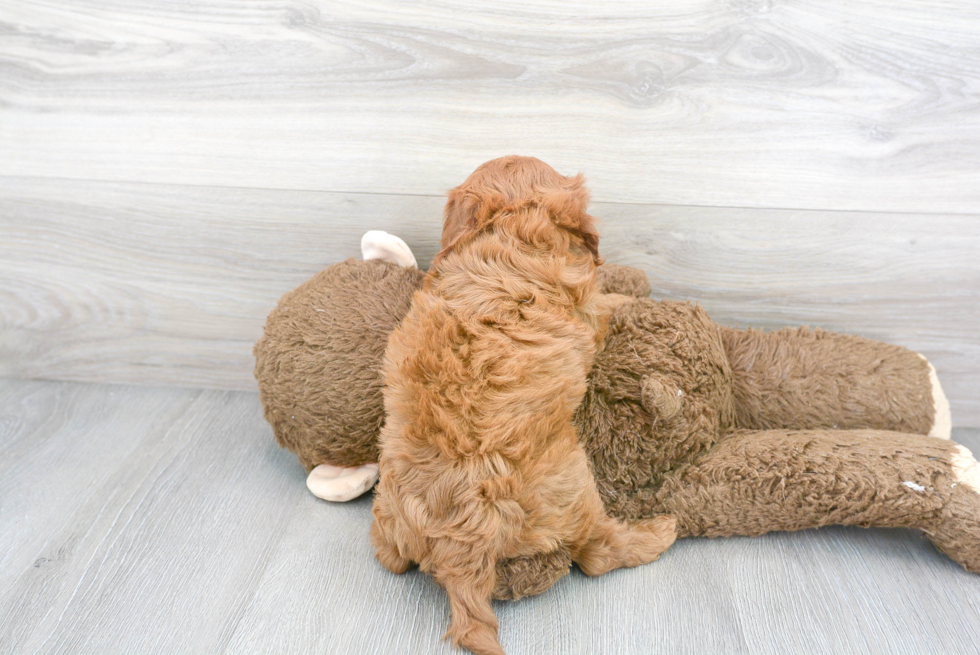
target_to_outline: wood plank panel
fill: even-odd
[[[438,195],[485,159],[513,152],[538,155],[564,171],[585,170],[598,200],[666,204],[918,212],[977,213],[980,204],[980,6],[972,0],[767,1],[603,2],[541,0],[479,4],[312,0],[304,3],[200,2],[9,0],[1,5],[0,174],[212,185]]]
[[[254,394],[47,383],[49,395],[71,417],[61,434],[86,464],[101,460],[112,467],[95,471],[73,470],[67,452],[58,459],[35,456],[18,460],[20,475],[4,480],[3,501],[30,508],[23,515],[24,529],[11,531],[19,522],[8,514],[0,515],[0,539],[27,562],[3,571],[5,582],[0,593],[0,642],[8,652],[140,652],[205,653],[222,652],[251,598],[298,499],[307,496],[303,472],[292,456],[277,447]],[[159,422],[159,406],[177,393],[192,397],[180,414]],[[108,407],[125,402],[125,430],[119,430],[120,418],[91,406],[91,396],[101,397]],[[26,428],[44,428],[50,417],[21,414]],[[69,489],[77,496],[60,503],[48,489]]]
[[[0,383],[0,548],[0,589],[7,589],[24,570],[58,567],[64,553],[45,546],[101,487],[108,483],[139,448],[144,436],[168,428],[200,392],[195,390],[160,389],[154,390],[131,387],[113,387],[24,380],[2,379]],[[0,643],[10,644],[0,629]]]
[[[253,389],[251,348],[277,298],[325,266],[357,254],[360,235],[368,229],[385,229],[406,238],[425,267],[437,249],[441,198],[84,182],[6,177],[0,189],[0,376]],[[980,425],[980,262],[980,221],[968,216],[890,214],[672,207],[595,203],[592,211],[602,219],[602,251],[608,260],[646,269],[658,298],[699,300],[719,323],[770,328],[807,324],[893,342],[922,352],[934,362],[951,399],[955,425]]]
[[[295,458],[275,445],[254,393],[183,390],[0,379],[0,651],[72,653],[83,652],[420,654],[457,652],[441,639],[449,618],[445,594],[424,574],[392,575],[376,562],[366,536],[371,519],[371,496],[340,505],[316,500],[305,489],[303,472]],[[590,579],[576,570],[543,595],[512,603],[496,603],[503,645],[509,654],[594,653],[970,652],[980,637],[980,576],[966,572],[911,531],[834,528],[749,538],[679,540],[657,563]],[[953,438],[980,453],[980,431],[957,429]]]
[[[438,238],[439,199],[424,198],[69,182],[7,178],[0,188],[0,375],[45,378],[240,388],[253,388],[251,345],[260,335],[265,318],[282,294],[328,264],[359,254],[360,235],[369,228],[418,227],[398,231],[414,241],[430,244],[419,254],[431,257]]]
[[[371,520],[371,498],[362,498],[346,504],[327,504],[310,496],[298,506],[260,585],[225,652],[315,653],[380,655],[384,653],[449,654],[459,652],[441,639],[448,625],[448,604],[444,593],[430,577],[415,570],[397,577],[380,566],[366,540]],[[669,652],[673,653],[746,652],[719,542],[679,542],[654,565],[589,578],[576,570],[545,594],[515,602],[495,603],[502,645],[510,654]],[[696,614],[699,629],[691,629],[691,621]]]
[[[980,578],[964,572],[960,566],[942,556],[923,536],[914,531],[833,527],[792,533],[774,533],[758,538],[725,539],[721,541],[727,576],[748,652],[761,653],[921,653],[926,652],[967,653],[980,636],[980,623],[961,620],[965,612],[974,617]],[[980,446],[980,440],[965,438],[967,444]]]

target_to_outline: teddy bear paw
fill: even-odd
[[[920,358],[925,361],[929,369],[929,379],[931,387],[934,412],[933,424],[928,434],[930,436],[947,440],[951,439],[951,415],[949,402],[940,384],[935,368],[923,354],[917,353]]]
[[[356,467],[347,468],[323,464],[316,467],[311,471],[307,479],[308,489],[319,498],[334,502],[343,502],[351,500],[363,494],[377,482],[379,475],[379,468],[377,463],[371,463]]]
[[[980,463],[973,456],[970,450],[961,445],[956,444],[956,450],[951,459],[952,469],[957,482],[967,486],[976,493],[980,493]]]

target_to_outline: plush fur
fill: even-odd
[[[734,430],[694,465],[682,467],[652,494],[650,505],[659,512],[668,511],[678,517],[681,536],[757,535],[776,530],[794,530],[831,525],[917,528],[923,530],[939,548],[971,570],[980,572],[980,550],[977,545],[980,527],[980,515],[976,490],[959,483],[952,466],[961,446],[946,440],[881,430],[845,430],[834,433],[823,430]],[[715,489],[710,495],[696,491],[705,488]]]
[[[608,515],[623,519],[670,513],[681,536],[750,535],[833,524],[902,526],[919,529],[941,550],[970,571],[980,571],[980,465],[964,447],[948,441],[949,410],[927,361],[905,349],[858,337],[794,328],[768,333],[717,326],[695,305],[648,299],[649,285],[641,271],[604,264],[596,272],[603,292],[640,296],[617,307],[608,323],[604,349],[596,355],[575,420]],[[328,269],[350,269],[341,278],[322,274],[304,285],[302,294],[284,296],[257,348],[256,373],[268,417],[296,414],[295,422],[273,421],[277,438],[297,453],[305,464],[364,464],[362,444],[377,438],[381,420],[368,425],[365,439],[343,399],[356,399],[381,386],[382,351],[389,333],[408,310],[410,295],[422,285],[418,271],[375,262],[344,262]],[[568,549],[560,546],[549,552],[498,561],[494,598],[511,599],[544,591],[570,569]],[[311,308],[354,285],[334,311],[359,318],[326,322]],[[404,285],[370,287],[375,277],[402,277]],[[383,414],[380,390],[358,413],[374,408],[375,417]],[[333,341],[343,344],[347,359],[338,366]],[[363,328],[377,322],[378,331]]]
[[[379,369],[388,338],[409,310],[412,294],[419,288],[425,272],[382,262],[367,263],[350,259],[327,268],[283,297],[266,321],[264,335],[254,346],[255,372],[266,420],[272,425],[278,444],[295,452],[307,472],[319,464],[352,467],[379,461],[378,434],[384,422],[383,387]]]
[[[415,268],[401,268],[392,263],[349,259],[328,267],[282,297],[267,319],[264,332],[253,349],[256,362],[254,370],[266,419],[272,425],[276,441],[296,454],[307,473],[321,463],[350,468],[379,461],[378,434],[384,422],[381,364],[388,338],[407,313],[413,295],[420,287],[426,273]],[[650,287],[645,274],[633,268],[606,263],[597,269],[597,281],[601,294],[649,295]]]
[[[783,428],[812,429],[820,428],[835,429],[870,428],[928,435],[936,419],[929,385],[924,382],[929,374],[929,364],[923,357],[906,349],[854,336],[834,334],[820,329],[788,328],[769,333],[722,327],[719,332],[733,375],[733,395],[737,414],[735,423],[738,427],[758,430]],[[816,375],[822,380],[820,386],[809,383]],[[874,375],[874,383],[867,378],[870,370]],[[910,413],[910,407],[922,408]]]
[[[646,276],[643,272],[631,267],[606,262],[596,269],[597,281],[601,294],[614,294],[632,297],[647,297],[651,295],[652,289]]]
[[[627,524],[607,517],[571,418],[586,389],[586,378],[603,331],[596,295],[595,271],[599,240],[585,207],[588,198],[580,178],[565,178],[537,159],[510,157],[486,163],[449,196],[443,246],[401,326],[391,335],[385,355],[385,425],[381,433],[380,480],[376,491],[371,539],[380,562],[397,574],[415,562],[447,589],[452,617],[447,636],[478,654],[501,653],[491,599],[497,584],[497,562],[562,549],[590,576],[655,560],[674,540],[674,520],[664,517]]]
[[[656,490],[686,465],[700,460],[735,429],[834,429],[833,434],[845,440],[844,430],[869,428],[926,435],[934,421],[926,361],[907,349],[858,337],[804,329],[790,329],[767,333],[723,327],[713,323],[701,307],[687,303],[639,299],[612,315],[603,352],[598,357],[589,376],[589,390],[576,415],[584,445],[592,460],[599,489],[612,515],[636,518],[660,511]]]
[[[768,333],[717,326],[698,305],[638,298],[618,308],[610,320],[604,349],[597,356],[576,421],[608,514],[625,519],[667,514],[678,519],[678,537],[756,535],[775,530],[796,530],[834,524],[918,528],[942,551],[971,571],[980,573],[980,485],[964,470],[978,470],[970,451],[946,439],[927,436],[936,421],[928,363],[920,355],[899,347],[857,337],[807,329],[789,329]],[[564,553],[558,552],[522,567],[511,565],[510,588],[542,588],[543,578],[560,579]]]

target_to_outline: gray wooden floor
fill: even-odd
[[[255,393],[0,379],[0,653],[451,653],[440,639],[448,621],[445,597],[429,578],[414,572],[395,577],[375,562],[367,541],[371,497],[338,506],[314,499],[305,489],[303,472],[291,454],[276,447]],[[543,596],[497,605],[503,645],[509,653],[976,653],[980,637],[980,577],[961,570],[913,532],[835,528],[757,538],[680,541],[657,563],[591,580],[576,571]],[[980,430],[957,430],[956,438],[980,451]]]

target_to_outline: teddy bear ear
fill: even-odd
[[[577,228],[572,228],[573,233],[575,233],[582,239],[585,246],[593,256],[594,261],[597,266],[602,264],[603,260],[599,254],[599,235],[595,227],[595,219],[590,215],[583,212],[581,220]]]
[[[641,400],[644,407],[651,413],[662,419],[667,420],[674,416],[680,411],[684,395],[683,391],[672,382],[654,374],[643,378],[641,384]]]
[[[377,260],[387,261],[403,267],[413,268],[417,267],[417,262],[409,246],[400,238],[380,230],[372,230],[367,232],[362,236],[361,243],[362,258],[366,261]]]

